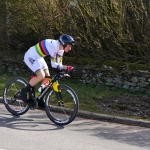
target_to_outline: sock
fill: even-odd
[[[24,88],[24,92],[27,93],[32,86],[28,83],[26,87]]]

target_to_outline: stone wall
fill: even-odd
[[[97,68],[84,66],[81,67],[77,66],[75,68],[71,74],[71,77],[77,79],[81,82],[86,83],[84,84],[91,83],[105,85],[109,86],[112,88],[118,87],[121,88],[128,89],[132,91],[141,91],[143,90],[149,92],[150,86],[150,72],[148,71],[139,70],[135,71],[128,71],[130,70],[122,71],[118,72],[110,66],[103,65],[101,68]],[[26,66],[23,62],[19,62],[18,60],[14,61],[14,59],[6,59],[0,61],[0,69],[1,73],[2,71],[6,73],[11,75],[15,75],[30,74],[31,72]],[[52,69],[51,72],[52,74]]]
[[[80,67],[74,70],[72,74],[73,77],[76,78],[82,82],[86,84],[89,83],[99,84],[108,86],[112,88],[116,88],[117,87],[131,90],[132,91],[145,91],[149,93],[150,85],[150,72],[146,70],[139,70],[133,71],[129,70],[117,72],[110,66],[103,65],[101,68],[82,67]]]

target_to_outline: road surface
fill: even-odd
[[[5,108],[3,104],[0,104],[0,150],[150,150],[150,129],[136,126],[128,126],[128,125],[112,123],[93,120],[81,118],[76,118],[71,124],[64,126],[57,126],[50,121],[47,117],[45,111],[41,110],[30,110],[25,114],[19,117],[12,116]]]

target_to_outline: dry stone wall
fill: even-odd
[[[127,71],[125,72],[117,72],[110,66],[103,65],[102,68],[93,68],[87,67],[89,68],[84,67],[80,68],[80,67],[73,71],[72,76],[77,79],[86,84],[89,83],[99,84],[109,86],[112,88],[116,88],[117,87],[131,90],[132,91],[145,91],[149,92],[150,86],[150,72],[146,70]]]
[[[101,68],[88,67],[84,66],[76,66],[72,73],[71,72],[71,77],[76,79],[86,84],[91,83],[95,84],[99,84],[108,86],[112,88],[116,88],[117,87],[131,90],[132,91],[144,91],[142,90],[149,92],[150,88],[150,72],[146,70],[126,71],[117,72],[110,66],[103,65]],[[25,64],[20,62],[9,59],[5,60],[1,60],[0,63],[0,70],[6,73],[11,75],[15,75],[30,74],[31,71],[27,68]]]

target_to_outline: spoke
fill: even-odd
[[[6,85],[6,90],[4,94],[5,94],[4,98],[5,98],[4,102],[6,107],[8,111],[14,115],[21,115],[27,112],[29,108],[28,105],[25,105],[22,100],[21,97],[20,93],[20,89],[26,84],[26,81],[24,79],[20,78],[15,78],[9,81],[8,82]]]
[[[63,111],[67,118],[69,118],[69,117],[61,105],[62,112]]]

